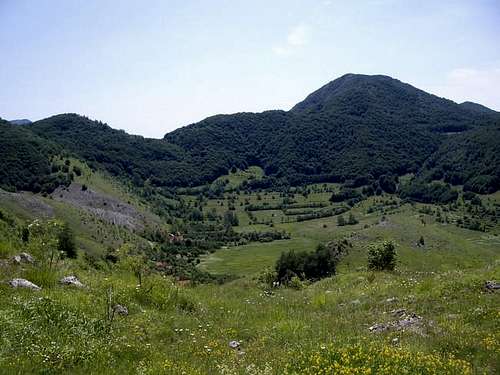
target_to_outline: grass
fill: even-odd
[[[343,237],[350,237],[354,245],[352,252],[345,260],[343,267],[354,269],[366,265],[366,246],[371,243],[385,239],[393,239],[397,242],[400,259],[399,268],[426,271],[435,271],[462,268],[471,268],[483,266],[499,255],[500,237],[491,234],[459,228],[453,225],[438,223],[431,216],[419,214],[419,206],[404,205],[385,215],[387,219],[385,224],[380,224],[383,215],[379,213],[367,214],[367,210],[376,198],[372,198],[351,210],[359,220],[359,225],[337,227],[337,216],[301,222],[277,223],[272,227],[259,225],[248,225],[245,221],[237,230],[245,231],[256,230],[285,230],[291,234],[292,239],[268,243],[246,245],[219,250],[203,258],[201,264],[202,269],[215,273],[232,273],[238,275],[250,275],[260,272],[263,268],[272,267],[283,250],[312,251],[320,243]],[[425,238],[425,247],[421,248],[416,245],[420,237]],[[239,216],[246,215],[241,207],[236,206]],[[422,217],[426,223],[422,225]],[[276,211],[263,211],[267,213]]]
[[[136,288],[136,281],[130,273],[119,269],[102,272],[78,270],[78,275],[90,288],[83,290],[74,290],[55,285],[37,293],[0,288],[0,319],[3,329],[0,338],[16,345],[2,345],[0,352],[0,365],[5,372],[94,373],[123,373],[210,374],[225,373],[244,374],[255,368],[255,373],[313,373],[311,364],[337,365],[350,370],[385,366],[387,374],[404,368],[415,374],[434,372],[460,374],[463,368],[476,373],[494,373],[498,370],[500,343],[498,320],[499,296],[482,290],[483,280],[500,278],[498,267],[484,267],[471,272],[458,270],[432,274],[415,272],[397,273],[376,273],[374,279],[365,271],[351,271],[306,287],[302,290],[275,289],[272,294],[265,293],[256,280],[242,279],[223,285],[203,285],[192,288],[178,288],[168,279],[150,277],[142,288]],[[422,316],[425,323],[421,331],[395,331],[377,334],[369,333],[368,326],[394,319],[389,312],[396,308],[405,308]],[[113,300],[129,307],[130,316],[117,318],[109,330],[105,317],[105,291],[113,286]],[[241,355],[227,345],[230,340],[238,340],[245,354]],[[64,264],[58,273],[62,275],[73,271],[70,264]],[[340,353],[342,359],[337,362],[335,353]]]
[[[4,261],[25,248],[15,229],[0,220],[0,282],[15,277],[28,277],[44,286],[41,292],[11,289],[4,281],[0,284],[0,367],[5,374],[33,373],[56,374],[269,374],[369,373],[450,374],[495,374],[500,372],[500,294],[484,290],[485,280],[500,280],[500,240],[496,228],[488,233],[472,231],[437,222],[433,216],[419,213],[420,205],[407,205],[368,214],[369,206],[384,198],[371,198],[351,209],[359,221],[357,225],[338,227],[336,217],[282,224],[275,214],[273,226],[244,222],[244,205],[234,204],[241,221],[237,231],[285,230],[291,234],[291,239],[226,248],[204,257],[199,267],[214,273],[230,273],[241,277],[224,285],[181,286],[173,279],[154,274],[146,275],[141,288],[125,260],[98,270],[89,267],[83,260],[63,260],[49,273],[39,267],[6,265]],[[271,266],[283,250],[313,250],[317,244],[348,236],[354,248],[339,264],[337,276],[302,285],[303,289],[271,288],[259,282],[258,275]],[[366,245],[387,238],[396,240],[399,262],[395,272],[367,272],[366,267]],[[417,328],[373,333],[368,328],[374,324],[391,322],[397,319],[391,311],[402,308],[423,318]],[[79,226],[76,212],[54,205],[56,214],[72,219],[82,241],[94,241],[89,235],[90,227]],[[280,193],[242,194],[235,198],[237,202],[281,201]],[[113,304],[118,303],[128,307],[129,316],[115,316],[111,322],[106,311],[109,295]],[[62,286],[56,281],[67,275],[75,275],[88,287],[79,289]],[[327,202],[330,194],[318,192],[306,197],[295,195],[300,202]],[[228,199],[207,201],[208,207],[227,210]],[[240,351],[228,346],[230,340],[240,341]],[[425,240],[425,248],[415,246],[421,235]],[[115,230],[102,225],[105,232]]]

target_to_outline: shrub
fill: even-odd
[[[373,270],[394,270],[396,264],[396,260],[397,256],[395,243],[392,241],[384,241],[383,243],[371,246],[368,251],[368,269]]]
[[[341,214],[339,217],[338,215],[337,221],[337,225],[340,226],[345,226],[346,224],[345,219]]]
[[[289,284],[294,276],[302,280],[317,280],[334,275],[336,270],[336,266],[342,255],[346,253],[347,249],[350,245],[348,241],[342,240],[343,241],[333,242],[327,245],[319,245],[314,253],[288,251],[282,253],[276,264],[276,276],[278,281]]]
[[[64,224],[62,228],[58,234],[58,250],[62,252],[69,258],[75,259],[77,256],[77,252],[75,242],[74,235],[71,229],[68,224]]]

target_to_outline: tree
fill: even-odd
[[[191,213],[189,217],[190,220],[193,221],[202,221],[203,219],[203,214],[200,209],[196,208],[194,208]]]
[[[59,236],[62,230],[62,226],[60,222],[56,220],[42,220],[36,219],[28,225],[29,235],[29,240],[28,245],[30,252],[43,261],[42,262],[43,266],[48,268],[51,271],[55,261],[56,263],[60,257],[61,253],[59,250]]]
[[[239,225],[239,221],[237,215],[232,211],[226,211],[224,215],[224,224],[227,226],[237,226]]]
[[[339,215],[337,218],[337,225],[340,226],[344,226],[346,225],[345,218],[344,219],[343,215]]]
[[[326,245],[320,244],[313,253],[291,251],[282,253],[276,264],[275,268],[277,281],[288,283],[294,278],[298,278],[302,280],[318,280],[322,278],[333,276],[336,271],[336,265],[351,245],[347,240],[333,242]]]
[[[62,227],[62,228],[58,235],[58,250],[62,252],[69,258],[75,259],[77,256],[77,252],[73,232],[66,222]]]
[[[351,211],[349,214],[349,219],[348,217],[347,224],[350,225],[354,225],[358,223],[359,222],[353,214]]]
[[[368,251],[368,269],[381,271],[384,270],[391,270],[391,271],[395,269],[397,253],[396,255],[396,247],[394,241],[384,241],[383,243],[374,245],[371,246]]]

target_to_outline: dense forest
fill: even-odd
[[[148,139],[113,129],[106,124],[74,114],[58,115],[20,127],[3,122],[1,144],[4,161],[1,165],[2,187],[12,190],[48,191],[56,185],[68,183],[69,175],[63,176],[50,160],[54,150],[59,149],[85,161],[94,169],[101,168],[139,187],[150,186],[164,189],[208,184],[235,167],[242,169],[252,165],[263,167],[265,178],[250,183],[249,188],[259,188],[300,185],[315,182],[357,182],[358,186],[368,185],[384,176],[399,176],[409,173],[417,174],[419,184],[440,180],[453,185],[464,184],[466,189],[480,193],[496,191],[499,187],[499,163],[498,159],[500,114],[474,103],[459,104],[432,95],[389,77],[348,74],[322,87],[289,111],[268,111],[261,113],[239,113],[231,115],[217,115],[169,133],[162,139]]]
[[[0,118],[0,188],[11,191],[20,190],[26,190],[35,192],[46,191],[50,191],[59,185],[68,183],[68,175],[61,171],[52,161],[53,156],[59,151],[59,147],[35,135],[28,128],[10,124]]]

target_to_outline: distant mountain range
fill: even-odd
[[[481,105],[468,102],[460,104],[430,94],[390,77],[347,74],[329,83],[308,96],[289,111],[272,111],[213,116],[165,135],[164,139],[148,139],[113,129],[105,124],[74,114],[57,115],[22,127],[23,137],[8,123],[2,123],[0,130],[12,136],[1,138],[2,150],[9,150],[7,155],[0,155],[0,160],[11,160],[0,164],[0,183],[3,187],[33,190],[47,186],[47,181],[55,181],[50,170],[50,153],[69,152],[96,168],[101,168],[138,186],[149,186],[166,189],[181,186],[195,186],[211,182],[233,167],[244,168],[256,164],[264,169],[266,176],[256,186],[280,185],[285,186],[316,182],[370,181],[384,175],[401,175],[412,172],[423,181],[438,180],[463,185],[476,192],[490,192],[500,189],[500,114]],[[45,155],[47,172],[43,176],[38,168],[30,172],[22,158],[32,152]],[[16,172],[17,178],[7,178]]]
[[[32,124],[32,121],[28,119],[18,119],[14,120],[10,120],[9,122],[14,125],[28,125]]]

